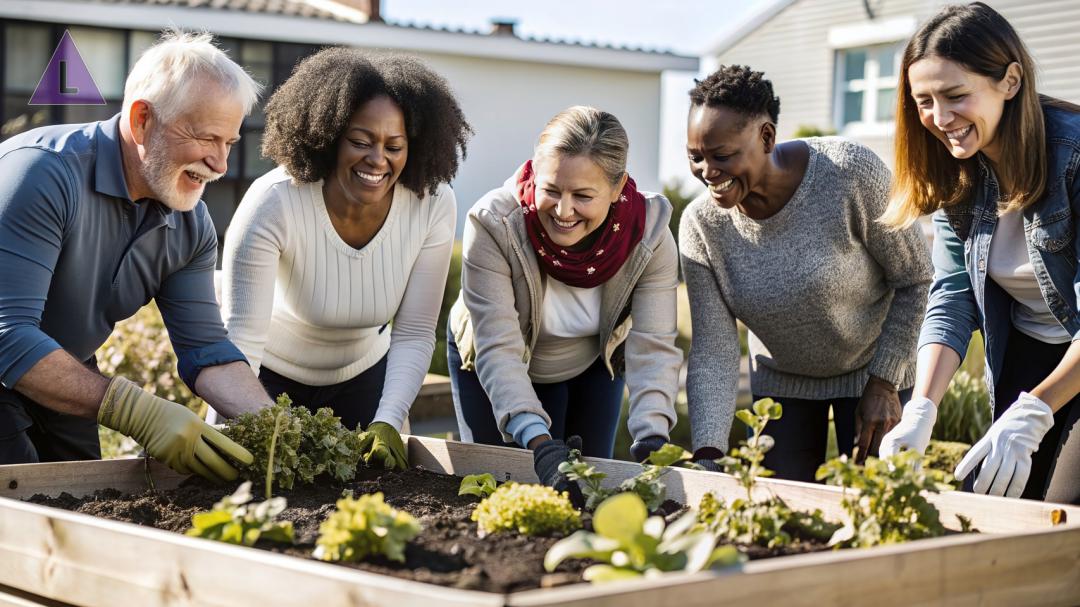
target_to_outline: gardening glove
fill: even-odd
[[[388,470],[406,470],[409,466],[406,450],[399,433],[394,427],[385,422],[372,422],[360,435],[361,443],[360,447],[364,463],[370,467],[381,466]]]
[[[884,380],[871,376],[855,409],[856,461],[861,464],[870,455],[878,455],[880,443],[884,435],[898,423],[902,414],[901,404],[895,387]]]
[[[550,487],[561,493],[566,492],[573,506],[578,509],[583,509],[585,501],[580,488],[576,482],[569,479],[558,470],[560,464],[568,460],[570,448],[580,448],[580,438],[571,436],[569,447],[567,442],[557,439],[549,439],[539,444],[533,451],[534,463],[534,469],[541,483]]]
[[[912,399],[904,406],[900,422],[883,437],[879,449],[879,457],[884,458],[893,456],[904,450],[915,451],[921,455],[925,453],[930,441],[933,428],[936,420],[937,408],[933,401],[925,397],[918,397]]]
[[[693,462],[705,470],[711,472],[723,472],[717,460],[724,457],[724,453],[720,449],[713,447],[702,447],[694,451],[693,456]]]
[[[630,454],[635,461],[642,463],[655,451],[664,446],[668,441],[662,437],[656,436],[651,436],[635,441],[630,447]]]
[[[183,474],[194,473],[216,482],[231,481],[237,479],[238,471],[229,459],[246,466],[252,464],[253,458],[248,451],[199,418],[195,413],[183,406],[150,394],[123,377],[113,377],[98,410],[98,423],[133,438],[144,448],[147,454]]]
[[[974,492],[1009,497],[1020,497],[1029,479],[1031,467],[1031,456],[1038,448],[1043,438],[1053,425],[1054,417],[1052,409],[1038,398],[1026,392],[1021,392],[1020,397],[991,426],[986,433],[966,454],[954,471],[955,479],[962,479],[972,472],[978,463],[983,463],[974,483]]]

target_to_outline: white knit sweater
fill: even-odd
[[[246,193],[231,222],[225,238],[222,289],[222,312],[231,340],[240,348],[257,374],[262,364],[295,381],[315,386],[332,385],[353,378],[389,354],[384,389],[374,421],[384,421],[400,429],[421,386],[434,350],[435,330],[454,241],[456,214],[455,195],[448,185],[441,185],[435,195],[422,198],[401,185],[395,187],[391,208],[383,226],[366,246],[356,250],[342,240],[331,223],[322,195],[322,182],[296,184],[281,166],[257,179]]]

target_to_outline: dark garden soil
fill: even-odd
[[[560,538],[497,534],[481,539],[470,516],[479,499],[473,496],[457,496],[460,478],[416,468],[403,472],[388,472],[361,468],[355,481],[344,484],[324,482],[278,493],[287,499],[288,507],[278,519],[293,521],[295,538],[294,546],[260,542],[255,548],[311,559],[320,523],[330,515],[343,491],[349,488],[357,495],[382,491],[387,503],[418,518],[424,529],[407,547],[405,564],[380,558],[360,563],[342,563],[346,566],[405,579],[467,589],[495,592],[507,592],[581,582],[581,573],[591,562],[571,559],[563,563],[554,574],[543,571],[543,555]],[[29,502],[180,533],[190,528],[192,514],[211,509],[214,503],[233,491],[236,486],[220,487],[195,478],[176,489],[123,496],[118,490],[102,490],[80,499],[66,493],[54,498],[36,495]],[[818,550],[824,547],[803,544],[780,551],[751,547],[746,551],[751,559]],[[670,499],[661,506],[660,513],[673,517],[685,508]],[[261,498],[262,486],[252,486],[257,499]],[[583,522],[591,528],[590,516],[584,514]]]

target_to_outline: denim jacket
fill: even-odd
[[[1002,365],[1011,324],[1012,298],[992,280],[987,280],[987,266],[992,237],[997,223],[997,202],[1000,197],[996,177],[984,158],[979,156],[981,176],[970,201],[938,211],[934,216],[935,238],[933,250],[934,276],[918,347],[935,343],[946,345],[964,357],[973,330],[981,329],[986,343],[986,379],[993,404],[993,387]],[[1048,153],[1048,179],[1046,192],[1038,202],[1024,211],[1024,228],[1029,256],[1043,297],[1054,317],[1072,336],[1073,341],[1080,340],[1080,271],[1080,241],[1076,226],[1080,213],[1080,115],[1044,106]]]

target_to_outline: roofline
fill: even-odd
[[[764,0],[760,5],[758,10],[752,12],[739,21],[736,26],[706,49],[705,55],[717,56],[728,50],[744,38],[767,22],[796,1],[797,0]]]
[[[191,30],[208,30],[217,35],[260,40],[328,45],[344,45],[517,61],[651,73],[670,70],[698,72],[699,58],[665,53],[575,45],[529,40],[507,36],[492,36],[416,28],[371,22],[362,24],[306,17],[199,8],[82,2],[69,0],[4,0],[0,5],[0,17],[65,24],[159,31],[168,25]]]

